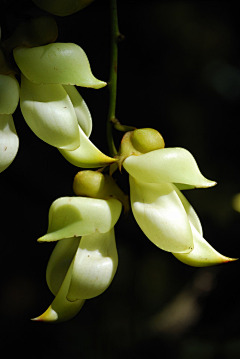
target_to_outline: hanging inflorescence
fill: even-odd
[[[123,126],[115,119],[117,42],[120,37],[117,25],[116,2],[112,0],[112,54],[109,86],[110,92],[109,117],[107,121],[107,137],[110,155],[103,154],[89,139],[92,129],[92,119],[87,105],[75,86],[99,89],[108,84],[94,77],[91,70],[87,55],[81,47],[72,43],[56,43],[58,33],[56,21],[48,15],[31,18],[20,23],[10,37],[1,42],[0,53],[0,172],[4,171],[13,161],[18,151],[19,139],[14,126],[14,114],[19,102],[22,114],[28,126],[42,141],[57,148],[62,156],[73,165],[85,169],[78,172],[73,181],[74,197],[62,197],[53,202],[49,211],[49,224],[47,233],[38,239],[39,242],[57,242],[47,265],[46,277],[48,286],[54,296],[53,302],[45,312],[33,320],[42,321],[62,321],[70,319],[78,313],[86,300],[102,294],[112,282],[118,266],[118,258],[114,228],[121,215],[122,209],[127,214],[130,206],[137,223],[148,239],[162,250],[172,253],[176,258],[187,265],[199,267],[215,265],[235,260],[221,255],[203,238],[201,223],[196,213],[180,190],[213,187],[217,182],[206,179],[201,173],[196,162],[191,153],[182,148],[166,148],[163,137],[157,130],[149,128],[138,129],[130,126]],[[63,0],[32,0],[36,5],[47,12],[59,16],[66,16],[80,10],[90,4],[92,0],[67,1]],[[129,173],[130,197],[122,191],[114,178],[116,171]],[[116,150],[112,135],[112,126],[125,132],[118,150]]]

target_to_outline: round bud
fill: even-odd
[[[101,198],[102,196],[102,192],[104,191],[105,179],[103,174],[99,172],[88,170],[84,170],[86,171],[81,171],[77,173],[74,179],[73,184],[73,189],[76,195],[90,197],[97,198]]]
[[[149,128],[142,128],[144,129],[139,129],[135,130],[132,132],[131,141],[134,148],[138,151],[142,153],[145,153],[159,149],[165,148],[165,144],[163,138],[159,132],[157,130]]]

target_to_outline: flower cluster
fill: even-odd
[[[203,238],[201,223],[196,213],[180,190],[212,187],[217,183],[207,179],[202,175],[192,154],[183,148],[165,148],[164,140],[159,132],[150,128],[137,129],[130,131],[128,126],[118,126],[126,132],[122,139],[119,151],[114,158],[104,155],[89,139],[92,129],[92,120],[90,112],[76,86],[98,89],[106,86],[106,82],[97,79],[92,73],[87,56],[81,47],[72,43],[57,43],[57,27],[53,19],[43,16],[20,24],[10,38],[2,42],[0,50],[0,172],[6,169],[14,159],[18,151],[19,141],[13,122],[13,116],[20,98],[20,108],[25,121],[38,138],[57,149],[65,159],[75,166],[83,168],[101,168],[96,171],[89,170],[81,171],[74,177],[73,189],[76,196],[60,198],[53,202],[49,211],[49,223],[47,233],[37,240],[41,242],[57,242],[48,263],[46,273],[47,284],[54,297],[53,302],[44,313],[33,320],[55,322],[65,321],[75,316],[81,309],[85,301],[101,294],[109,287],[117,270],[118,260],[114,229],[123,208],[126,214],[129,209],[129,199],[115,182],[113,175],[117,168],[121,171],[125,170],[129,175],[131,208],[137,223],[149,240],[162,250],[172,253],[180,261],[191,266],[201,267],[215,265],[235,260],[221,255]],[[32,0],[42,9],[58,16],[65,16],[80,10],[92,2],[92,0]],[[116,64],[113,60],[113,72],[116,72]],[[9,61],[13,57],[14,65]],[[113,115],[112,122],[117,121]]]
[[[88,107],[75,86],[88,87],[98,89],[106,86],[106,82],[98,80],[93,76],[87,56],[81,47],[71,43],[52,43],[40,46],[30,46],[24,37],[26,29],[20,42],[13,37],[11,47],[17,45],[13,50],[13,56],[21,75],[21,81],[20,88],[15,76],[11,73],[11,69],[6,68],[4,58],[0,70],[8,74],[0,74],[0,157],[0,172],[10,165],[17,153],[18,147],[18,139],[14,125],[12,116],[18,104],[20,97],[20,106],[24,119],[35,135],[45,142],[57,148],[68,161],[77,166],[94,168],[114,162],[112,158],[106,156],[93,145],[89,138],[92,128],[92,119]],[[28,27],[33,30],[47,24],[51,29],[54,24],[47,18],[35,20],[31,26],[27,23]],[[33,44],[46,41],[45,35],[41,41],[34,39]],[[47,40],[49,40],[49,34],[47,34]],[[56,34],[50,37],[55,38]]]
[[[42,315],[34,319],[38,321],[63,321],[71,318],[80,310],[85,300],[95,297],[107,289],[112,280],[117,268],[117,253],[114,235],[114,227],[120,216],[122,204],[127,211],[128,199],[116,184],[111,176],[91,171],[81,171],[75,177],[73,187],[76,197],[60,198],[53,203],[49,212],[49,226],[47,234],[40,238],[39,242],[59,241],[56,246],[50,258],[47,268],[47,282],[50,289],[55,296],[52,304]],[[235,260],[219,254],[202,236],[202,229],[200,221],[195,211],[178,188],[211,187],[217,183],[206,179],[201,173],[193,157],[187,150],[180,148],[164,148],[164,142],[161,135],[154,129],[140,129],[127,133],[123,138],[118,158],[120,169],[122,165],[129,174],[131,203],[133,214],[138,224],[147,237],[158,247],[173,254],[180,261],[191,266],[201,267],[215,265]]]

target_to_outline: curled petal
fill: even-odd
[[[8,76],[0,74],[0,114],[13,114],[15,111],[19,101],[19,86],[18,82],[14,76],[8,75]]]
[[[122,205],[118,200],[111,198],[107,200],[89,198],[85,197],[63,197],[54,201],[50,208],[49,215],[49,225],[47,234],[37,240],[40,242],[53,241],[65,238],[75,237],[93,234],[97,231],[100,233],[106,233],[115,225],[121,213]]]
[[[90,4],[93,0],[50,0],[52,1],[46,0],[33,0],[33,1],[37,6],[46,11],[55,15],[60,16],[66,16],[74,13],[82,9]]]
[[[200,234],[200,235],[204,235],[203,234],[201,223],[199,218],[195,211],[186,198],[176,186],[172,184],[172,185],[174,189],[178,195],[182,203],[187,214],[189,220]]]
[[[76,86],[68,85],[63,85],[63,87],[67,93],[71,101],[75,111],[77,117],[78,123],[85,134],[88,138],[90,136],[92,129],[92,118],[89,110],[85,102],[82,97],[78,91],[75,87]]]
[[[183,205],[174,189],[172,185],[167,183],[158,184],[141,182],[130,176],[130,186],[132,210],[135,218],[138,224],[147,237],[157,246],[165,251],[187,253],[191,251],[193,247],[193,240],[188,218]]]
[[[201,235],[194,226],[190,223],[193,236],[194,249],[189,253],[185,254],[181,253],[172,253],[177,259],[186,264],[191,266],[198,267],[212,266],[237,260],[235,259],[229,258],[222,255],[213,248]]]
[[[101,234],[97,232],[91,235],[82,237],[77,251],[74,260],[72,275],[69,290],[66,298],[71,301],[75,301],[81,299],[89,299],[97,296],[103,293],[111,283],[116,272],[118,263],[118,258],[114,233],[114,227],[109,232]]]
[[[42,140],[53,146],[70,150],[73,150],[80,146],[80,141],[77,118],[72,104],[68,95],[62,85],[55,84],[47,85],[37,85],[29,81],[22,75],[21,85],[20,102],[21,110],[26,122],[33,132]]]
[[[0,172],[4,171],[12,162],[14,159],[17,153],[19,145],[19,141],[14,124],[12,115],[0,115]]]
[[[195,186],[196,187],[209,187],[213,186],[217,183],[209,180],[208,180],[201,174],[194,158],[189,151],[182,148],[162,148],[164,149],[155,150],[139,156],[129,156],[124,160],[123,165],[127,172],[132,176],[143,182],[152,183],[182,183]]]
[[[93,168],[102,167],[118,161],[115,159],[107,156],[100,151],[98,149],[88,138],[79,126],[80,140],[80,145],[77,149],[73,151],[69,151],[64,149],[59,149],[60,152],[68,162],[78,167],[85,168]]]
[[[69,268],[78,248],[81,237],[75,237],[71,238],[67,238],[57,242],[52,253],[48,262],[46,273],[46,278],[48,286],[52,293],[56,296],[63,282]]]
[[[32,47],[33,48],[21,47],[15,48],[13,52],[15,61],[23,74],[28,80],[37,84],[53,84],[76,85],[86,87],[100,88],[106,86],[106,83],[97,79],[93,76],[87,56],[81,47],[72,43],[53,43],[44,46]]]
[[[84,304],[85,300],[78,300],[74,302],[68,301],[66,297],[71,279],[73,266],[73,261],[68,270],[64,280],[57,294],[52,303],[46,311],[40,316],[31,320],[37,321],[52,322],[60,322],[68,320],[75,316],[80,310]]]

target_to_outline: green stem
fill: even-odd
[[[108,85],[109,91],[109,107],[107,123],[107,138],[109,150],[111,156],[116,156],[117,152],[114,142],[112,132],[112,125],[115,119],[116,106],[117,88],[117,73],[118,51],[118,42],[121,36],[118,26],[117,5],[117,0],[110,0],[110,11],[111,33],[111,45],[110,72]]]

